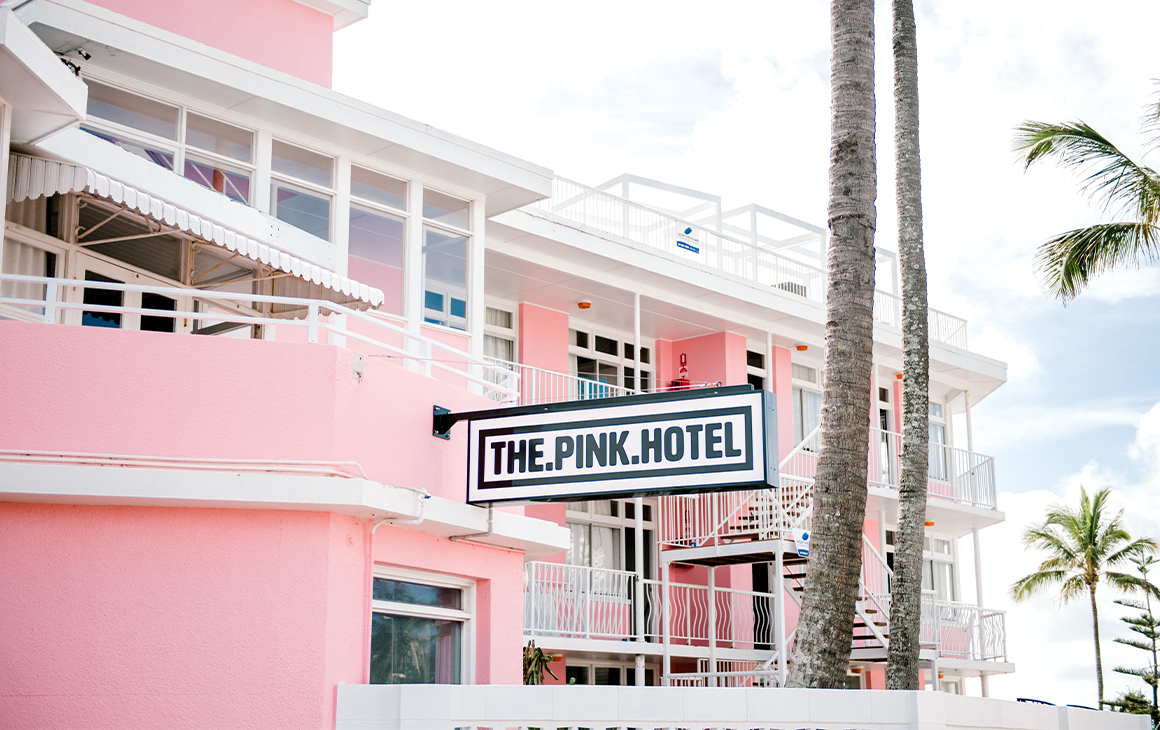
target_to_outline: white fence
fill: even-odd
[[[631,572],[543,562],[530,562],[526,564],[526,585],[524,599],[524,632],[530,635],[546,635],[577,638],[626,639],[634,637],[634,616],[632,599],[635,591],[635,574]]]
[[[484,358],[490,363],[505,372],[514,372],[519,375],[520,391],[517,403],[511,405],[533,405],[626,396],[635,394],[634,390],[592,379],[543,369],[495,358]]]
[[[752,688],[589,686],[451,685],[342,685],[337,686],[336,730],[557,730],[563,728],[662,730],[792,730],[801,728],[843,730],[1072,730],[1148,730],[1148,717],[921,691],[841,690]]]
[[[552,196],[522,209],[534,215],[554,217],[598,233],[609,234],[671,255],[683,260],[730,274],[819,303],[825,302],[826,274],[824,270],[778,253],[766,247],[737,239],[627,200],[616,195],[561,178],[554,178]],[[930,340],[967,349],[967,323],[963,319],[932,309],[928,313]],[[896,330],[901,327],[901,300],[892,294],[877,289],[874,300],[875,320]]]
[[[994,462],[992,457],[943,444],[930,443],[928,461],[928,493],[932,497],[993,509],[997,504]],[[868,478],[871,485],[895,489],[900,487],[902,434],[872,428]]]
[[[171,287],[0,274],[0,282],[21,293],[33,292],[34,296],[0,296],[0,318],[49,323],[81,324],[84,316],[105,314],[119,321],[144,317],[172,321],[173,331],[212,332],[229,330],[218,325],[257,325],[302,329],[308,343],[341,341],[357,351],[397,358],[403,363],[429,375],[435,372],[451,375],[495,400],[503,402],[518,398],[518,374],[503,366],[472,357],[464,351],[407,329],[402,325],[374,313],[362,312],[325,300],[321,300]],[[84,302],[82,292],[88,290],[159,295],[175,302],[172,310]],[[275,318],[256,309],[262,306],[278,312]],[[191,325],[179,328],[177,322],[187,321]]]

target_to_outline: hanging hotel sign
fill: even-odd
[[[444,432],[457,420],[468,420],[468,503],[485,503],[519,501],[566,501],[614,496],[765,488],[777,485],[776,420],[773,394],[746,385],[558,404],[443,415]],[[436,432],[442,423],[436,415]]]

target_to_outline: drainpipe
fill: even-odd
[[[483,538],[490,537],[493,533],[493,525],[494,509],[493,505],[489,504],[488,509],[488,515],[487,530],[483,532],[452,536],[449,538],[451,542],[472,538]]]

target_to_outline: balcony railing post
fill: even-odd
[[[708,569],[707,592],[707,632],[710,664],[708,682],[709,686],[717,687],[717,636],[715,594],[715,566],[710,565]]]
[[[54,279],[50,279],[46,284],[45,296],[44,319],[44,323],[53,324],[56,322],[56,318],[58,295],[58,282]]]
[[[593,588],[592,575],[592,570],[584,570],[585,578],[586,588],[584,596],[585,602],[585,608],[584,615],[585,617],[583,634],[585,638],[591,638],[592,626],[592,605],[591,597]]]
[[[311,301],[308,306],[308,328],[307,339],[308,343],[318,343],[319,311],[319,305],[318,301]]]

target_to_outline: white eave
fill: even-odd
[[[371,0],[294,0],[300,4],[333,17],[335,31],[343,28],[367,17]]]
[[[290,275],[298,284],[278,293],[288,296],[327,300],[361,309],[380,306],[384,299],[382,291],[305,261],[196,215],[167,201],[150,195],[83,166],[19,154],[12,154],[9,161],[8,178],[8,197],[11,202],[73,192],[87,194],[113,202],[163,225]]]
[[[80,505],[103,505],[308,511],[344,514],[361,519],[388,520],[397,526],[443,537],[470,535],[469,540],[492,546],[525,552],[529,558],[540,558],[566,550],[571,540],[568,530],[554,523],[500,511],[493,512],[490,534],[486,509],[364,479],[312,475],[53,464],[0,462],[0,501]]]
[[[486,213],[489,217],[550,196],[552,171],[292,76],[78,0],[39,0],[19,7],[20,16],[53,51],[68,52],[83,44],[93,58],[82,66],[92,65],[161,89],[177,89],[185,95],[249,116],[270,128],[284,129],[312,138],[326,140],[357,153],[486,196]]]
[[[16,143],[31,142],[77,124],[84,118],[87,101],[87,87],[42,43],[40,39],[9,10],[0,8],[0,98],[12,107],[11,142]]]

